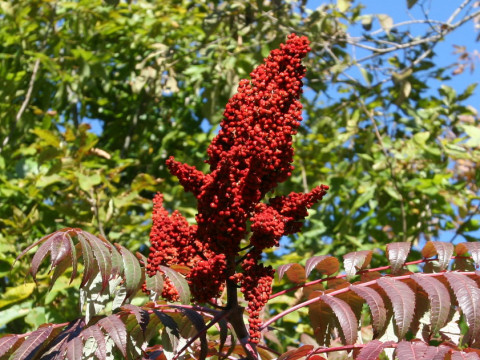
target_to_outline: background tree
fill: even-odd
[[[455,229],[451,240],[479,240],[471,231],[478,230],[479,192],[479,136],[477,110],[464,105],[475,89],[474,85],[459,94],[448,85],[452,67],[436,67],[435,45],[461,26],[471,26],[480,14],[473,1],[462,1],[447,20],[418,19],[407,24],[394,24],[389,16],[365,14],[361,4],[343,0],[308,11],[304,2],[182,1],[145,1],[112,3],[97,1],[33,1],[1,2],[0,65],[0,195],[0,276],[0,325],[6,333],[21,333],[47,321],[60,322],[71,319],[77,310],[76,284],[61,276],[63,283],[46,296],[47,280],[39,277],[39,287],[21,285],[27,264],[10,269],[17,254],[39,237],[69,225],[100,234],[132,250],[146,252],[152,196],[157,191],[164,193],[167,206],[179,210],[192,220],[195,213],[193,197],[186,195],[166,171],[165,160],[171,155],[202,168],[205,150],[221,118],[222,110],[241,78],[245,78],[256,65],[291,32],[308,35],[313,49],[306,61],[305,123],[296,141],[295,170],[291,181],[282,185],[279,192],[306,191],[323,182],[332,189],[306,223],[306,231],[289,242],[296,251],[278,258],[273,252],[269,257],[273,266],[300,261],[304,256],[330,254],[337,256],[356,250],[373,250],[393,241],[438,240],[443,230]],[[282,341],[295,340],[298,319],[285,317],[277,326],[284,329]],[[351,46],[369,52],[361,59],[351,56]],[[384,265],[384,254],[376,250],[371,263]],[[270,304],[273,310],[282,310],[290,304],[284,300]],[[357,80],[348,70],[357,66],[365,78]],[[428,89],[429,79],[438,79],[443,85],[437,89]],[[364,27],[360,35],[350,34],[356,24]],[[412,250],[410,260],[420,259],[420,253]],[[423,6],[423,2],[409,1],[409,6]]]

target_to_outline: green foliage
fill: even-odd
[[[28,264],[11,265],[19,253],[44,235],[71,225],[101,235],[131,251],[146,252],[152,194],[161,190],[168,204],[192,219],[195,215],[194,202],[166,172],[164,162],[171,155],[202,168],[205,150],[219,120],[224,106],[241,78],[246,78],[255,65],[291,31],[309,36],[314,51],[304,64],[308,67],[304,103],[305,124],[296,140],[295,168],[291,181],[281,184],[279,193],[307,190],[323,182],[331,187],[329,194],[311,215],[302,234],[289,242],[289,251],[280,257],[271,252],[268,260],[275,266],[298,263],[305,257],[331,255],[337,260],[350,252],[373,251],[368,262],[350,264],[348,275],[354,277],[356,266],[385,265],[384,245],[395,241],[417,245],[423,240],[439,240],[444,231],[450,231],[452,240],[478,241],[479,188],[480,136],[477,110],[468,105],[475,91],[475,83],[463,90],[449,87],[450,77],[464,70],[437,67],[434,46],[440,40],[449,41],[449,33],[468,23],[462,10],[446,22],[413,24],[422,36],[412,40],[407,29],[392,23],[392,14],[367,14],[358,2],[339,1],[308,11],[302,2],[232,1],[69,1],[27,0],[18,2],[0,1],[0,294],[0,332],[21,334],[47,322],[63,323],[76,317],[79,304],[79,278],[70,283],[71,269],[59,277],[49,293],[48,275],[39,273],[36,288],[23,280]],[[281,342],[298,345],[299,332],[311,333],[304,310],[283,317]],[[294,304],[295,298],[286,294],[281,301],[272,301],[269,308],[276,312]],[[366,52],[364,58],[354,57],[348,49],[353,46]],[[129,296],[138,274],[128,272]],[[465,2],[465,9],[476,15],[472,0]],[[364,29],[362,35],[351,37],[353,26]],[[132,259],[124,256],[122,266],[135,267]],[[414,262],[422,256],[414,247],[410,256]],[[409,9],[422,2],[407,1]],[[159,289],[161,280],[156,280],[150,286]],[[90,124],[101,124],[102,130],[92,129]],[[398,268],[403,261],[389,261]],[[39,338],[52,335],[40,331]],[[352,75],[357,68],[361,78]]]

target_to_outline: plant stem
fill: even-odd
[[[246,354],[246,359],[251,360],[258,360],[257,352],[254,344],[249,343],[249,333],[243,320],[243,314],[244,308],[239,305],[238,302],[237,285],[235,281],[227,277],[226,285],[227,287],[227,308],[229,312],[228,319],[236,335],[244,349]],[[232,275],[235,271],[235,257],[232,256],[227,259],[227,267]]]

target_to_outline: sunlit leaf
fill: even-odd
[[[187,281],[177,272],[165,266],[161,265],[159,267],[172,282],[177,290],[179,294],[180,302],[184,304],[188,304],[190,300],[190,296],[191,296],[189,287]]]
[[[445,276],[454,292],[459,305],[467,320],[467,321],[472,339],[478,339],[480,335],[480,291],[475,281],[471,279],[467,276],[460,273],[452,272],[446,272]]]
[[[395,242],[387,244],[386,248],[387,256],[389,260],[391,266],[391,270],[393,274],[397,273],[401,269],[402,269],[410,250],[411,246],[411,242]]]
[[[327,275],[331,275],[335,273],[339,270],[340,264],[337,258],[331,256],[325,255],[315,256],[307,260],[305,268],[306,277],[308,277],[313,269],[317,269],[320,272]]]
[[[351,290],[364,299],[367,303],[369,307],[372,317],[373,322],[372,323],[375,333],[378,334],[382,332],[386,324],[387,315],[387,311],[382,297],[378,292],[371,288],[366,286],[352,285]]]
[[[430,276],[423,276],[420,274],[414,274],[410,277],[427,292],[430,303],[430,315],[432,331],[436,332],[445,325],[450,311],[451,301],[449,292],[441,282],[435,278]]]
[[[361,349],[361,350],[358,355],[357,354],[356,360],[377,360],[385,347],[388,347],[395,343],[392,341],[382,342],[378,340],[373,340],[369,342]]]
[[[102,327],[107,335],[112,339],[117,347],[121,352],[126,359],[127,355],[127,332],[124,324],[116,315],[111,315],[107,317],[102,319],[97,324]]]
[[[451,257],[453,254],[454,248],[451,243],[435,241],[428,241],[425,246],[422,250],[422,256],[425,258],[429,258],[435,255],[438,255],[438,258],[440,269],[443,270],[447,268],[449,264]]]
[[[480,242],[463,242],[465,243],[460,243],[456,246],[455,250],[458,256],[459,255],[463,255],[469,252],[470,252],[471,255],[476,267],[480,267]]]
[[[53,328],[50,326],[46,326],[32,332],[20,346],[12,355],[10,359],[13,360],[29,360],[34,358],[39,350],[43,347],[45,342],[48,338],[52,332]]]
[[[358,321],[354,313],[348,303],[336,297],[327,295],[323,295],[321,298],[327,305],[331,307],[337,318],[340,324],[343,334],[345,338],[346,344],[354,344],[357,339],[357,333]]]
[[[398,329],[398,337],[403,338],[408,330],[413,318],[415,306],[415,295],[409,286],[402,282],[393,280],[389,278],[382,278],[377,280],[378,283],[386,293],[390,300],[393,308],[395,321]]]
[[[364,269],[369,266],[372,256],[372,251],[368,250],[362,250],[364,251],[352,252],[347,254],[343,256],[344,262],[344,267],[347,274],[347,278],[350,279],[356,275],[357,271]]]

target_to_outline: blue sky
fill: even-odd
[[[410,11],[407,7],[407,0],[360,0],[365,7],[361,14],[386,14],[392,18],[394,24],[415,19],[425,19],[425,14],[431,19],[446,22],[464,0],[419,0],[417,4],[423,5],[424,10],[419,6],[414,6]],[[480,51],[480,43],[476,41],[476,37],[480,33],[480,29],[476,29],[472,21],[461,26],[448,35],[445,40],[438,43],[434,50],[437,56],[432,60],[440,66],[447,66],[458,61],[458,54],[454,54],[455,49],[454,45],[465,46],[467,52],[472,53]],[[458,75],[452,75],[447,84],[459,93],[473,82],[477,82],[480,77],[480,58],[477,57],[475,63],[476,67],[472,73],[469,68]],[[479,110],[480,98],[480,90],[478,86],[474,94],[466,103]],[[408,28],[414,36],[423,34],[425,30],[425,25],[414,24],[401,29]],[[314,11],[320,5],[325,4],[325,0],[308,0],[307,6]],[[434,240],[450,241],[456,231],[452,230],[441,233],[440,238]],[[349,29],[351,36],[360,36],[364,31],[360,25]],[[442,82],[432,80],[429,84],[431,91],[436,93]],[[358,58],[370,54],[364,50],[350,48],[351,51],[355,51]],[[355,77],[361,79],[360,71],[352,69],[349,73]],[[466,12],[461,10],[452,22],[456,23]],[[381,28],[378,21],[374,21],[371,32]],[[463,237],[459,236],[455,239],[455,243],[466,241]],[[470,235],[480,237],[480,231],[469,232]],[[418,246],[422,249],[423,240]],[[479,220],[480,215],[473,218]],[[354,1],[355,5],[359,1]]]
[[[424,7],[429,18],[435,20],[446,21],[464,0],[419,0],[416,6],[409,10],[407,7],[407,0],[362,0],[359,2],[366,7],[361,14],[385,14],[389,16],[393,19],[393,23],[398,23],[414,19],[426,19],[421,6]],[[458,28],[448,35],[445,40],[438,43],[435,49],[437,56],[434,60],[439,66],[449,65],[458,61],[458,55],[453,53],[455,49],[453,45],[464,46],[468,52],[480,51],[480,43],[476,42],[476,38],[480,31],[480,29],[475,29],[472,21]],[[458,75],[452,75],[452,80],[448,81],[448,85],[460,92],[473,82],[480,78],[480,58],[477,57],[476,62],[477,67],[473,73],[467,70]],[[417,25],[406,26],[402,30],[408,28],[412,33],[418,35],[423,34],[426,25]],[[478,109],[480,101],[480,90],[478,87],[472,98],[467,103]],[[307,6],[313,10],[327,1],[324,0],[309,0]],[[353,29],[351,35],[356,36],[360,35],[365,31],[359,26]],[[374,21],[371,31],[375,31],[381,27],[378,21]],[[453,22],[460,20],[465,11],[459,13]],[[434,84],[430,84],[433,89],[440,87],[441,83]],[[361,50],[356,49],[357,56]],[[354,1],[355,5],[360,1]],[[362,76],[358,71],[358,77]]]

